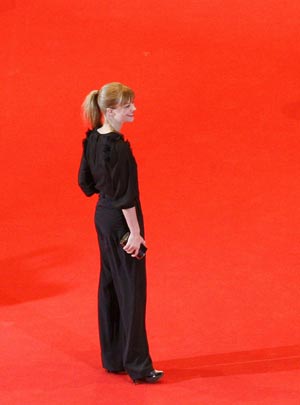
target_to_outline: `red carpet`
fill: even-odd
[[[0,325],[1,329],[0,402],[4,405],[95,405],[159,404],[240,405],[299,405],[300,401],[300,264],[300,158],[299,124],[300,120],[300,3],[291,0],[163,1],[126,1],[2,0],[0,5],[1,145],[2,192],[1,201]],[[93,221],[95,198],[86,199],[77,186],[77,173],[85,128],[80,117],[80,103],[89,91],[109,81],[122,81],[136,90],[136,122],[123,128],[133,146],[139,166],[141,196],[145,215],[148,247],[148,301],[147,322],[151,353],[156,367],[165,371],[165,380],[154,386],[134,386],[127,376],[109,376],[100,367],[96,306],[99,260]]]

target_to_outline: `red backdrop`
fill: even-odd
[[[76,1],[71,3],[61,0],[25,1],[2,1],[0,9],[1,61],[1,170],[2,176],[1,205],[1,304],[4,317],[23,323],[18,317],[23,311],[38,324],[36,335],[47,340],[35,308],[42,308],[56,318],[58,305],[67,308],[63,322],[75,333],[87,327],[87,336],[96,336],[96,287],[98,275],[98,253],[93,223],[94,198],[86,199],[77,187],[77,172],[85,129],[80,117],[80,105],[87,92],[109,81],[121,81],[133,87],[136,93],[136,122],[123,128],[133,146],[139,166],[141,192],[149,248],[148,261],[149,296],[148,315],[149,334],[154,356],[168,366],[167,360],[207,354],[274,349],[280,357],[282,348],[287,347],[291,356],[298,356],[300,332],[299,265],[300,219],[299,156],[300,84],[299,67],[300,5],[295,1],[181,1]],[[32,327],[24,323],[23,327],[27,334]]]

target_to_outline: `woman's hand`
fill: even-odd
[[[128,240],[126,244],[123,249],[129,254],[131,254],[132,257],[136,257],[138,254],[140,247],[141,244],[144,244],[146,246],[145,240],[143,238],[140,234],[136,234],[130,233]]]
[[[145,241],[141,235],[140,234],[140,229],[137,217],[136,210],[135,206],[132,207],[127,209],[122,209],[123,214],[127,223],[130,233],[128,240],[126,244],[123,248],[129,255],[130,253],[132,257],[136,257],[138,254],[140,247],[142,243],[146,246]]]

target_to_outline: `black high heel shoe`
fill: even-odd
[[[160,379],[163,377],[164,373],[163,371],[153,370],[148,374],[148,375],[142,378],[137,379],[133,379],[133,382],[136,384],[146,383],[151,384],[155,383]]]

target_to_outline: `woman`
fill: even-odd
[[[95,90],[88,94],[83,104],[83,109],[85,117],[92,127],[83,143],[83,153],[79,171],[79,185],[87,197],[99,192],[99,200],[96,207],[95,222],[101,256],[101,268],[98,297],[99,331],[103,366],[108,372],[115,373],[127,372],[135,383],[155,383],[163,376],[163,372],[154,370],[149,353],[145,324],[146,292],[146,281],[145,258],[137,259],[141,245],[145,245],[143,219],[139,197],[136,163],[129,144],[120,132],[123,124],[127,122],[133,122],[135,109],[133,91],[123,84],[114,82],[104,85],[99,91]],[[130,233],[127,243],[122,248],[120,241],[126,232]]]

